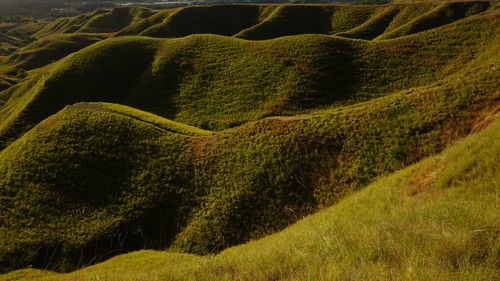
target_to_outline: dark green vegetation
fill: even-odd
[[[492,2],[475,1],[437,4],[379,5],[370,6],[296,5],[197,6],[159,12],[137,8],[95,12],[48,23],[31,35],[39,39],[2,59],[0,105],[0,235],[0,267],[4,271],[30,266],[64,271],[103,260],[113,255],[142,248],[167,249],[202,254],[218,252],[229,247],[282,229],[304,215],[338,202],[351,193],[365,187],[378,176],[388,174],[438,152],[452,142],[484,127],[484,120],[494,115],[499,107],[499,12]]]
[[[281,232],[240,246],[228,249],[215,256],[200,256],[162,251],[140,251],[115,257],[105,262],[67,274],[58,274],[48,271],[29,269],[16,271],[0,277],[1,281],[24,280],[58,281],[79,280],[210,280],[316,280],[321,281],[344,280],[416,280],[420,281],[497,280],[500,241],[497,233],[500,217],[498,210],[498,198],[500,175],[498,160],[500,156],[500,120],[491,113],[479,126],[486,129],[454,144],[442,153],[396,173],[378,180],[361,191],[347,197],[334,206],[307,217]]]
[[[6,59],[5,64],[9,65],[10,69],[4,69],[8,73],[14,73],[20,69],[26,70],[30,70],[41,67],[56,61],[70,54],[107,37],[106,35],[98,34],[83,34],[75,33],[73,34],[59,34],[46,36],[16,51]]]
[[[5,91],[2,98],[6,104],[0,111],[6,116],[0,124],[0,141],[4,146],[40,121],[69,104],[81,101],[106,101],[122,103],[172,119],[207,129],[223,129],[271,115],[295,114],[308,109],[362,101],[411,87],[422,86],[441,79],[461,68],[494,43],[495,29],[490,15],[493,11],[484,15],[467,18],[446,28],[393,41],[361,41],[316,35],[280,38],[269,41],[245,41],[224,37],[201,35],[170,40],[130,37],[108,40],[92,46],[67,58],[48,68],[35,72],[21,83]],[[91,40],[76,33],[69,38],[49,37],[34,49],[40,49],[44,46],[53,50],[65,50],[82,47]],[[20,50],[6,60],[14,64],[33,51],[31,45]],[[206,9],[209,14],[214,14],[213,9],[221,9],[229,6],[183,8],[171,15],[169,19],[185,10]],[[260,7],[262,11],[290,8],[298,9],[303,6]],[[467,2],[465,7],[488,6],[487,2]],[[43,62],[50,62],[50,56],[39,55],[33,59]],[[256,6],[243,6],[242,11],[257,10]],[[345,6],[348,13],[356,11],[359,7]],[[310,7],[318,10],[322,6],[305,6],[307,12]],[[7,62],[5,69],[13,72]],[[331,9],[344,7],[326,6]]]

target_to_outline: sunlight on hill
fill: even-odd
[[[130,7],[101,9],[71,17],[37,20],[15,17],[0,23],[0,271],[0,280],[451,280],[493,280],[498,274],[498,227],[499,147],[500,69],[500,4],[490,1],[448,1],[366,5],[329,4],[197,5],[165,10]]]

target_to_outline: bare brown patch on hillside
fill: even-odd
[[[55,114],[50,116],[44,120],[38,125],[38,129],[41,130],[49,130],[54,127],[54,126],[58,121],[60,118],[58,114]]]
[[[218,137],[215,135],[207,135],[203,136],[191,136],[189,140],[189,145],[191,146],[192,150],[192,155],[195,159],[203,157],[207,152],[213,150],[218,144]]]
[[[177,58],[176,58],[172,61],[175,61],[179,67],[180,71],[184,72],[195,73],[199,71],[200,67],[199,63],[193,58],[187,57],[179,57]]]
[[[500,114],[500,90],[496,90],[494,96],[498,97],[494,100],[494,105],[479,112],[478,116],[474,122],[472,126],[471,133],[474,133],[483,130],[489,126]]]
[[[447,162],[442,161],[438,163],[422,169],[417,169],[412,172],[409,183],[405,186],[403,192],[407,195],[412,197],[421,195],[425,193],[430,193],[443,192],[440,190],[432,189],[431,187],[433,182],[436,177],[443,169],[447,167]]]

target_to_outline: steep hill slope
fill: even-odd
[[[47,69],[34,73],[22,82],[0,93],[4,105],[0,107],[0,112],[5,118],[0,121],[0,140],[4,146],[43,119],[69,104],[82,101],[105,101],[122,103],[178,121],[208,129],[223,129],[271,115],[306,113],[314,109],[358,102],[385,95],[397,91],[438,81],[463,68],[482,54],[498,51],[498,18],[495,12],[474,16],[441,28],[394,40],[369,42],[318,35],[287,37],[266,41],[249,41],[219,36],[199,35],[176,39],[156,39],[141,37],[116,38],[95,44],[70,56]]]
[[[235,34],[242,30],[258,23],[258,19],[263,7],[252,5],[218,5],[214,6],[193,6],[180,9],[173,12],[162,22],[144,29],[139,35],[145,36],[165,38],[172,37],[180,37],[192,34],[209,33],[230,36]]]
[[[0,69],[4,72],[15,72],[21,69],[26,70],[30,70],[44,66],[48,64],[59,60],[67,55],[77,51],[92,44],[109,37],[103,34],[84,34],[74,33],[72,34],[60,34],[47,36],[15,51],[15,52],[8,56]]]
[[[167,247],[197,253],[209,253],[278,230],[293,221],[288,211],[312,210],[336,202],[351,191],[359,189],[377,176],[393,171],[438,151],[451,141],[470,132],[478,120],[498,109],[498,66],[490,58],[463,73],[429,87],[401,92],[364,103],[340,108],[309,116],[268,118],[215,134],[190,128],[121,106],[101,104],[81,104],[68,107],[47,119],[1,152],[0,159],[1,233],[5,238],[0,245],[1,268],[12,269],[30,265],[65,270],[131,249]]]
[[[5,56],[10,54],[15,51],[18,47],[19,47],[26,43],[24,42],[18,38],[12,37],[0,32],[0,56]]]
[[[418,17],[390,31],[380,35],[377,39],[387,39],[399,37],[410,34],[413,34],[447,24],[457,20],[483,11],[487,9],[490,3],[486,2],[451,2],[439,5]]]
[[[110,10],[101,9],[74,17],[59,18],[46,25],[31,36],[35,38],[41,38],[47,35],[65,33],[111,33],[116,32],[137,21],[150,16],[156,12],[150,9],[135,7],[123,7]]]
[[[307,34],[321,34],[330,35],[334,34],[351,38],[372,39],[379,37],[384,39],[400,37],[438,27],[480,13],[498,6],[490,1],[462,1],[435,3],[428,2],[416,3],[404,3],[385,5],[353,5],[333,4],[313,5],[309,4],[279,5],[215,5],[193,6],[164,10],[153,10],[136,7],[123,7],[110,10],[99,10],[74,17],[61,18],[48,23],[44,21],[37,24],[25,24],[10,33],[40,39],[46,35],[66,33],[113,33],[117,36],[130,35],[138,35],[163,38],[178,37],[194,34],[207,33],[237,37],[252,40],[270,39],[288,35]],[[22,28],[34,31],[27,32]]]
[[[151,251],[141,251],[119,256],[103,263],[68,274],[60,274],[32,269],[17,271],[0,277],[0,280],[111,280],[321,280],[493,280],[498,276],[499,242],[497,230],[500,222],[498,210],[498,192],[500,169],[497,161],[500,156],[500,123],[498,119],[485,130],[457,143],[442,153],[390,176],[378,180],[362,191],[354,194],[341,201],[337,205],[305,218],[280,233],[244,245],[229,249],[215,256],[201,257],[193,255]]]

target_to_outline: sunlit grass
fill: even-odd
[[[497,234],[500,223],[498,200],[500,181],[500,167],[497,162],[500,152],[500,123],[497,119],[487,130],[471,136],[438,155],[375,182],[362,191],[351,195],[334,206],[307,217],[283,231],[253,242],[226,250],[215,256],[202,257],[165,252],[141,251],[113,258],[108,261],[68,274],[59,274],[31,270],[16,272],[3,276],[4,280],[31,280],[35,278],[39,280],[319,280],[494,280],[498,274],[498,249],[500,241]]]
[[[441,151],[461,138],[486,127],[499,108],[499,20],[496,3],[472,1],[459,3],[357,6],[341,5],[279,5],[199,6],[162,11],[133,8],[97,11],[76,17],[57,19],[39,30],[40,39],[1,60],[0,97],[0,235],[0,272],[29,267],[68,271],[103,261],[116,255],[140,249],[164,249],[168,252],[138,251],[65,276],[31,270],[27,273],[82,280],[128,279],[189,280],[427,280],[470,280],[494,277],[498,245],[494,227],[499,220],[492,207],[497,195],[490,187],[498,183],[496,158],[498,146],[490,129],[440,156],[380,181],[359,194],[371,182]],[[334,204],[333,208],[308,218],[281,233],[225,251],[229,247],[275,233],[307,215]],[[225,19],[235,24],[220,23],[219,13],[231,10]],[[172,252],[206,254],[223,253],[203,257]],[[185,37],[164,39],[133,35],[176,37],[191,34]],[[104,34],[74,33],[79,31],[111,32]],[[203,24],[188,22],[195,15]],[[480,138],[490,139],[490,148]],[[185,266],[171,266],[176,261]]]

